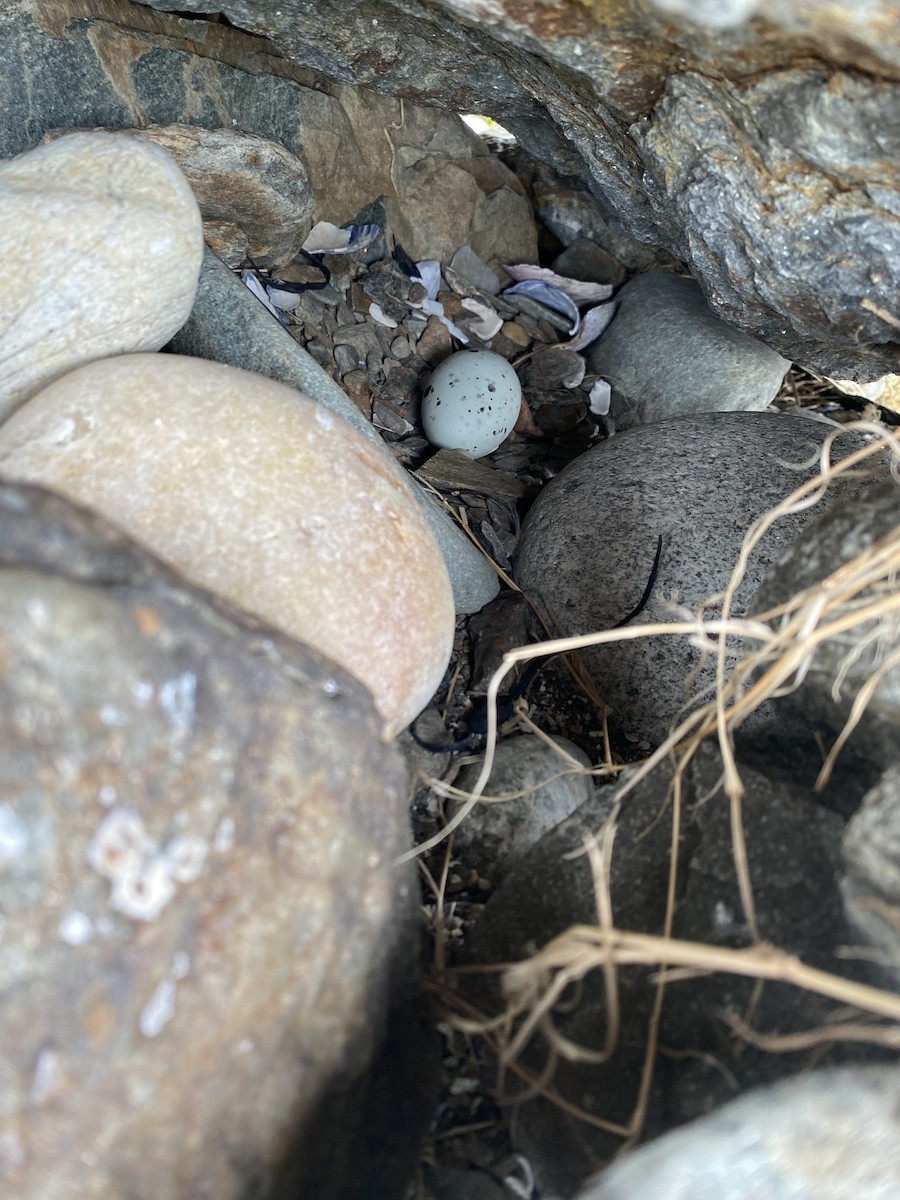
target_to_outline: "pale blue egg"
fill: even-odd
[[[496,450],[513,429],[519,414],[522,398],[521,386],[515,371],[505,359],[491,351],[463,351],[452,354],[435,369],[422,397],[421,416],[425,436],[436,446],[461,450],[477,458]]]

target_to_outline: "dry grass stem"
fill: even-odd
[[[733,1013],[720,1013],[720,1017],[731,1029],[734,1034],[755,1047],[774,1053],[787,1053],[801,1051],[838,1042],[851,1042],[880,1045],[893,1050],[900,1050],[900,1028],[893,1026],[837,1022],[814,1029],[787,1034],[761,1034]]]

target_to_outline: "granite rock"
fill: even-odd
[[[173,355],[130,355],[95,363],[69,374],[33,398],[0,429],[0,472],[8,478],[48,485],[103,514],[190,578],[334,658],[370,687],[390,737],[408,724],[430,699],[448,663],[455,629],[452,595],[444,562],[401,471],[387,471],[380,453],[348,424],[308,398],[270,380],[226,366]]]
[[[829,426],[767,413],[709,413],[636,428],[602,443],[570,463],[542,492],[523,524],[514,579],[524,590],[547,605],[566,635],[608,630],[633,609],[648,581],[658,537],[663,543],[658,577],[639,623],[669,622],[693,615],[701,604],[725,588],[749,525],[813,473],[808,461],[830,431]],[[603,699],[613,706],[616,725],[628,735],[658,743],[666,736],[685,704],[685,684],[701,653],[682,636],[627,640],[582,652]],[[759,584],[811,518],[810,510],[779,520],[756,548],[734,601],[733,616],[747,615]],[[695,696],[715,681],[715,666],[708,664],[692,682]],[[807,461],[806,471],[784,465]]]
[[[900,1189],[900,1154],[896,1114],[900,1100],[900,1072],[895,1068],[850,1068],[811,1072],[752,1093],[624,1157],[578,1195],[577,1200],[756,1200],[760,1196],[789,1196],[795,1200],[878,1200]]]
[[[777,394],[790,364],[769,348],[719,319],[710,308],[695,281],[665,272],[649,272],[630,281],[616,294],[617,310],[610,327],[585,351],[590,370],[611,384],[610,416],[617,431],[674,417],[712,411],[759,411],[767,407]]]
[[[634,131],[651,183],[647,194],[667,232],[664,242],[689,265],[716,311],[802,366],[844,376],[832,368],[845,363],[851,378],[869,379],[897,369],[900,353],[888,290],[895,288],[900,260],[900,187],[893,150],[885,156],[884,132],[900,102],[900,83],[866,80],[828,69],[798,69],[769,72],[746,88],[691,72],[670,76],[650,118]]]
[[[363,686],[329,659],[193,588],[102,520],[37,487],[0,484],[0,780],[0,900],[5,917],[0,959],[0,1056],[4,1064],[0,1173],[6,1193],[28,1200],[74,1191],[87,1199],[311,1195],[346,1200],[348,1178],[368,1169],[366,1141],[385,1113],[384,1136],[396,1139],[397,1120],[412,1122],[396,1161],[411,1174],[417,1128],[383,1081],[375,1104],[366,1089],[393,1005],[401,1012],[416,982],[412,878],[393,861],[409,842],[403,767]],[[372,1191],[399,1197],[406,1181],[382,1177],[373,1163]],[[405,1075],[406,1096],[419,1094]]]
[[[0,223],[5,241],[0,254],[0,303],[5,314],[0,342],[0,421],[46,384],[77,365],[118,353],[160,349],[186,320],[194,301],[203,245],[200,215],[189,185],[170,157],[157,148],[113,133],[75,133],[0,164]]]

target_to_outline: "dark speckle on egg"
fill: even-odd
[[[488,386],[487,390],[492,393],[496,391],[496,385],[493,383],[489,383]]]

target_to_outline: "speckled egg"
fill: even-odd
[[[512,431],[520,411],[522,392],[518,377],[510,364],[498,354],[488,351],[460,351],[451,355],[436,368],[423,394],[421,414],[425,436],[436,446],[461,450],[477,458],[493,452]]]

